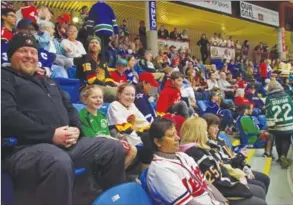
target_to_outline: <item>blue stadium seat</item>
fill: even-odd
[[[100,111],[104,113],[106,116],[110,103],[104,103],[102,107],[101,106]]]
[[[72,103],[76,103],[79,102],[79,95],[80,81],[79,79],[75,79],[59,78],[53,78],[55,81],[60,87],[63,91],[67,92],[70,96],[71,101]]]
[[[76,109],[79,113],[84,107],[85,109],[86,105],[85,104],[73,103],[73,105]],[[101,106],[100,111],[106,115],[108,108],[110,104],[111,103],[104,103],[102,107]]]
[[[83,108],[87,107],[83,104],[73,103],[72,105],[75,107],[78,112],[80,112]]]
[[[197,103],[197,105],[199,109],[200,113],[198,114],[203,115],[204,115],[207,109],[207,103],[206,105],[207,101],[203,100],[198,100]]]
[[[133,182],[129,183],[126,183],[118,185],[106,191],[93,202],[92,205],[153,205],[152,201],[145,191],[142,186],[137,183]]]
[[[220,139],[224,140],[231,150],[233,150],[233,146],[230,140],[226,134],[222,132],[220,132],[218,136]]]
[[[65,68],[61,66],[57,65],[52,65],[51,67],[52,73],[51,77],[54,78],[69,78],[68,74]]]
[[[71,66],[73,67],[67,68],[68,77],[74,79],[76,78],[77,67],[75,66]]]

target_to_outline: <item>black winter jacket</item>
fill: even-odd
[[[31,145],[41,143],[52,143],[52,139],[56,128],[67,125],[80,128],[80,121],[77,112],[69,100],[59,88],[55,82],[49,78],[37,76],[26,76],[17,73],[10,67],[5,67],[1,69],[1,114],[2,128],[1,132],[2,138],[9,137],[16,137],[18,141],[18,145]]]

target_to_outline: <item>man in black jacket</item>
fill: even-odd
[[[1,150],[4,155],[4,167],[14,180],[16,193],[15,198],[17,204],[33,204],[68,205],[72,204],[72,193],[74,181],[74,168],[88,168],[96,174],[96,178],[103,189],[107,189],[125,181],[124,164],[124,151],[122,145],[117,141],[99,137],[94,138],[84,137],[80,133],[80,123],[77,112],[68,99],[57,86],[55,82],[43,76],[36,76],[35,72],[38,62],[38,46],[34,37],[29,34],[19,33],[14,36],[10,42],[7,54],[12,66],[2,68],[1,83],[1,96],[2,138],[14,136],[18,141],[18,145],[8,150]]]

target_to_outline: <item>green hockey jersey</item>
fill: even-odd
[[[289,134],[293,134],[293,104],[292,100],[285,92],[281,91],[281,92],[272,93],[267,96],[265,105],[266,107],[266,117],[268,128],[271,131],[275,131],[284,133]]]

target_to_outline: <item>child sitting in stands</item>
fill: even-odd
[[[110,136],[110,132],[108,126],[108,122],[106,116],[99,110],[103,104],[103,93],[101,88],[96,85],[89,85],[82,90],[80,95],[82,100],[85,105],[86,103],[86,108],[84,108],[79,112],[79,116],[82,124],[82,130],[85,136],[90,137],[106,137],[111,138],[114,140],[118,140]],[[126,156],[125,159],[125,168],[127,168],[133,161],[136,156],[137,151],[136,147],[132,146],[128,142],[124,140],[119,140],[124,148]]]
[[[273,157],[272,154],[273,136],[269,133],[267,131],[261,130],[259,128],[254,122],[252,118],[248,115],[251,115],[253,110],[253,105],[247,104],[241,104],[237,109],[239,114],[240,114],[238,118],[237,119],[236,124],[238,128],[240,131],[240,137],[242,141],[242,143],[249,145],[253,145],[257,147],[263,144],[267,144],[265,146],[265,152],[262,157]]]
[[[249,101],[253,103],[255,108],[262,109],[264,108],[264,103],[259,97],[257,91],[256,93],[256,89],[255,85],[251,85],[251,87],[246,91],[245,96]]]
[[[236,91],[235,97],[234,100],[234,104],[237,106],[241,106],[239,105],[246,104],[253,105],[253,103],[248,100],[248,99],[244,97],[245,94],[244,89],[240,88],[239,87]]]
[[[171,75],[169,80],[167,80],[162,91],[161,91],[160,95],[158,99],[156,110],[157,111],[159,115],[164,114],[168,112],[176,115],[180,115],[184,117],[184,118],[188,118],[190,116],[194,113],[194,110],[190,107],[188,107],[186,103],[183,101],[181,101],[181,94],[180,90],[183,84],[183,75],[178,71],[174,71]]]

